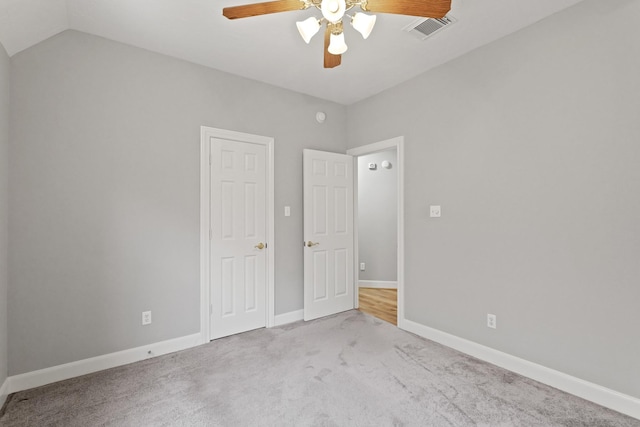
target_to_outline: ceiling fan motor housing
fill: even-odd
[[[346,0],[323,0],[321,6],[321,10],[324,18],[331,23],[335,23],[340,21],[343,17],[346,11]]]

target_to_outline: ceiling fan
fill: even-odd
[[[326,25],[324,40],[324,68],[333,68],[341,64],[341,55],[347,50],[343,30],[343,18],[346,16],[350,18],[352,26],[366,39],[371,32],[376,20],[376,16],[357,12],[352,16],[345,13],[358,5],[362,11],[436,18],[442,18],[451,9],[451,0],[276,0],[272,1],[223,8],[223,15],[229,19],[235,19],[289,11],[303,10],[314,7],[322,12],[322,18],[311,17],[303,21],[296,22],[298,29],[305,42],[309,43],[311,39],[319,30],[324,22]]]

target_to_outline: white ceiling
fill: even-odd
[[[349,49],[343,56],[341,66],[331,69],[323,69],[323,38],[320,32],[307,46],[297,32],[295,22],[320,13],[316,10],[289,12],[230,21],[222,16],[222,7],[251,3],[253,0],[0,0],[0,40],[9,54],[13,55],[67,29],[78,30],[314,96],[348,105],[393,86],[474,49],[527,26],[583,0],[452,0],[451,14],[458,22],[423,42],[401,29],[415,21],[415,17],[379,14],[373,33],[366,41],[351,27],[344,30]]]

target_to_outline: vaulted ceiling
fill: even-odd
[[[67,29],[78,30],[192,62],[347,105],[389,88],[474,49],[523,28],[583,0],[452,0],[451,14],[458,22],[424,41],[402,30],[416,21],[415,17],[379,14],[373,33],[366,41],[352,28],[345,28],[346,41],[349,48],[342,58],[342,65],[333,69],[323,69],[323,36],[318,34],[307,46],[298,34],[295,23],[310,16],[321,16],[317,10],[289,12],[230,21],[222,16],[223,7],[251,3],[253,0],[0,0],[0,41],[11,56]]]

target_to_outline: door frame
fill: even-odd
[[[359,266],[358,229],[358,182],[357,177],[358,157],[395,148],[397,157],[397,168],[398,172],[397,181],[397,299],[397,326],[404,329],[404,287],[405,283],[404,278],[404,268],[405,264],[404,249],[404,136],[399,136],[394,138],[362,146],[347,150],[347,154],[353,156],[354,166],[354,300],[355,309],[359,307],[359,282],[358,284]]]
[[[274,138],[209,127],[201,126],[200,161],[200,300],[200,330],[202,344],[211,341],[210,326],[211,309],[210,296],[210,239],[211,234],[210,213],[210,194],[211,190],[210,175],[211,155],[209,141],[211,137],[241,142],[264,145],[266,149],[267,162],[266,203],[266,241],[268,245],[266,256],[266,281],[267,285],[266,294],[266,327],[273,327],[275,323],[275,220],[274,209],[275,198],[274,187]]]

